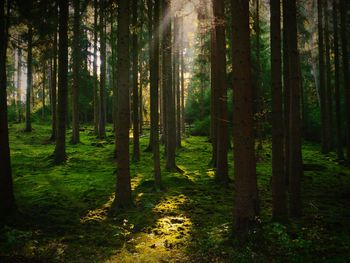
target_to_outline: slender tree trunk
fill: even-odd
[[[345,97],[346,127],[345,131],[346,139],[346,164],[350,167],[350,85],[349,66],[348,43],[348,33],[347,26],[348,22],[347,19],[347,15],[348,5],[346,0],[340,0],[341,26],[341,34],[342,52],[343,72],[343,76],[344,80],[343,81]]]
[[[328,153],[332,148],[332,134],[333,120],[332,116],[333,112],[332,93],[332,74],[331,70],[330,47],[329,25],[328,12],[328,0],[325,1],[323,12],[324,10],[325,26],[324,24],[325,32],[325,44],[326,66],[326,87],[325,91],[326,121],[325,126],[326,138],[326,146]]]
[[[185,82],[184,75],[185,71],[184,52],[184,28],[183,17],[181,17],[180,24],[180,32],[181,36],[180,43],[180,53],[181,75],[181,118],[182,132],[184,135],[186,131],[185,122],[185,100],[184,96],[185,92],[184,93],[185,87]]]
[[[217,57],[218,52],[214,52],[217,50],[216,44],[217,46],[216,39],[216,30],[211,30],[211,87],[211,92],[210,97],[211,95],[210,106],[210,137],[212,148],[212,155],[210,163],[211,166],[216,167],[217,165],[217,141],[218,113],[218,109],[219,103],[218,98],[217,71],[218,68],[217,63],[218,60]]]
[[[154,169],[155,187],[159,189],[162,187],[161,176],[160,162],[159,141],[159,102],[158,104],[159,98],[159,21],[160,5],[159,0],[155,0],[154,5],[154,10],[153,23],[154,33],[151,48],[150,46],[152,57],[152,63],[150,66],[150,78],[151,108],[151,130],[153,135],[152,139],[153,165]]]
[[[10,214],[15,208],[15,201],[14,197],[13,188],[10,154],[9,139],[8,124],[7,109],[7,91],[6,93],[7,86],[6,63],[8,39],[8,11],[5,17],[5,1],[3,0],[0,3],[0,35],[1,39],[0,44],[0,150],[0,198],[0,217]]]
[[[105,125],[106,125],[105,121],[106,121],[105,117],[106,105],[105,97],[106,79],[106,45],[105,22],[105,10],[106,4],[105,0],[100,0],[100,4],[99,8],[100,14],[99,20],[100,18],[100,23],[99,27],[100,31],[100,59],[101,63],[100,68],[100,91],[99,96],[100,94],[99,101],[99,138],[102,139],[106,137]]]
[[[81,59],[80,36],[80,0],[73,0],[74,9],[74,13],[73,34],[74,34],[73,39],[73,74],[72,97],[72,144],[76,144],[80,142],[79,129],[79,95],[80,75]]]
[[[329,151],[327,147],[327,134],[326,129],[327,123],[326,112],[327,114],[326,99],[326,87],[325,70],[324,47],[324,37],[323,14],[323,7],[322,0],[318,0],[318,36],[319,58],[319,70],[320,92],[320,99],[321,121],[321,148],[322,153],[328,153]]]
[[[97,66],[97,52],[98,32],[98,0],[94,0],[94,48],[93,73],[93,77],[94,83],[93,81],[94,86],[93,91],[93,95],[94,115],[94,131],[95,135],[99,135],[99,100],[98,91],[99,87],[98,87]]]
[[[111,23],[110,21],[111,29],[110,39],[111,51],[111,60],[112,66],[111,64],[112,69],[111,70],[112,74],[112,78],[113,102],[112,108],[113,108],[112,112],[113,124],[113,130],[115,133],[116,127],[116,123],[117,103],[117,89],[116,80],[117,76],[116,63],[116,31],[114,27],[116,9],[115,11],[112,4],[110,11],[110,17]]]
[[[51,101],[52,121],[52,128],[50,141],[54,141],[56,140],[57,126],[57,26],[56,26],[54,34],[53,51],[53,58],[51,78],[51,84],[52,88],[51,95]]]
[[[345,159],[344,158],[342,139],[342,122],[341,117],[340,94],[340,78],[339,74],[340,72],[339,49],[339,33],[338,4],[339,4],[337,0],[333,0],[333,28],[334,36],[333,40],[334,48],[334,61],[335,83],[334,82],[335,89],[335,107],[336,129],[336,146],[337,156],[339,160]]]
[[[171,19],[164,25],[163,51],[163,57],[164,69],[163,67],[164,75],[164,88],[166,99],[166,157],[166,169],[169,171],[176,171],[175,153],[176,145],[176,133],[175,110],[175,105],[173,88],[172,67],[172,63],[171,59],[172,55],[172,44]],[[170,0],[163,0],[163,13],[168,14],[170,7]]]
[[[296,7],[296,0],[292,0],[287,3],[286,13],[287,11],[286,20],[287,29],[289,36],[289,43],[287,53],[289,68],[290,102],[289,128],[290,130],[289,144],[290,156],[290,187],[289,191],[290,195],[289,201],[290,215],[294,217],[300,217],[302,213],[301,188],[301,180],[303,173],[301,147],[301,91],[301,85],[300,64],[297,40],[297,30]]]
[[[234,90],[233,103],[235,106],[233,110],[233,120],[234,160],[235,190],[235,209],[234,213],[235,229],[240,239],[244,240],[259,211],[258,206],[258,199],[256,169],[254,134],[253,88],[252,84],[251,71],[250,37],[249,22],[249,1],[232,0],[232,16],[233,48],[233,66],[236,70],[233,71],[233,92]]]
[[[271,60],[272,100],[272,192],[273,218],[276,220],[284,220],[287,216],[286,194],[284,164],[284,145],[283,140],[284,136],[283,131],[283,125],[280,124],[284,122],[283,117],[283,105],[282,82],[282,68],[281,45],[281,0],[270,0],[271,20],[270,19],[271,28]]]
[[[217,67],[215,71],[216,77],[216,83],[213,84],[218,86],[216,88],[218,93],[217,100],[213,103],[218,103],[217,110],[218,108],[217,129],[217,157],[216,180],[220,183],[227,185],[229,180],[228,173],[228,162],[227,158],[228,148],[228,123],[227,100],[226,66],[226,46],[225,25],[224,0],[217,0],[213,2],[214,23],[215,37],[215,45],[213,50],[211,51],[216,53],[216,59],[215,66]]]
[[[46,61],[43,61],[43,71],[42,88],[42,119],[45,119],[45,92],[46,76]]]
[[[57,124],[57,131],[56,146],[54,154],[54,162],[57,164],[63,163],[67,159],[66,152],[66,122],[67,114],[68,92],[68,81],[67,77],[68,69],[68,25],[69,11],[68,13],[69,6],[68,1],[63,0],[59,0],[59,50],[58,59],[59,63],[58,68],[58,104],[57,111],[58,115]]]
[[[132,95],[133,101],[133,161],[140,161],[140,155],[139,132],[139,107],[138,84],[138,67],[139,69],[138,60],[138,39],[137,30],[138,26],[137,22],[138,16],[138,0],[133,0],[132,3],[133,16],[132,19],[133,32],[132,37],[132,57],[133,63],[132,67],[133,83],[133,91]]]
[[[33,30],[31,25],[28,25],[28,44],[27,65],[27,83],[26,104],[26,126],[25,130],[26,132],[30,132],[32,131],[31,118],[31,105],[30,105],[32,86],[32,77],[33,79],[32,72],[32,49],[33,43],[32,45],[33,37]]]
[[[17,112],[18,116],[17,119],[20,124],[22,121],[22,107],[21,98],[22,94],[21,89],[21,83],[22,65],[22,51],[19,47],[17,50],[17,99],[16,97],[17,105]]]
[[[174,94],[176,98],[175,104],[176,112],[176,146],[177,148],[181,148],[181,108],[180,87],[180,66],[179,62],[180,56],[179,52],[180,32],[179,17],[175,17],[174,20],[174,48],[175,46],[174,53],[174,66],[175,64],[174,73],[174,80],[175,92]]]
[[[117,62],[118,72],[117,78],[118,96],[118,104],[117,121],[118,125],[116,128],[116,146],[117,168],[116,198],[115,203],[116,208],[121,209],[127,208],[132,204],[131,195],[130,169],[129,150],[129,139],[130,117],[130,96],[129,92],[130,86],[130,78],[129,80],[130,72],[129,39],[130,32],[129,31],[129,20],[130,22],[129,13],[129,1],[123,0],[118,3],[118,33],[117,54],[118,58]]]

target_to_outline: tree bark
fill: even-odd
[[[215,44],[211,51],[216,53],[216,61],[214,65],[218,68],[215,69],[216,78],[215,89],[217,89],[217,100],[213,103],[218,103],[217,108],[217,151],[216,180],[220,183],[227,186],[229,181],[228,172],[228,162],[227,158],[228,148],[228,123],[227,100],[226,66],[226,46],[225,25],[224,0],[215,0],[213,3],[214,25],[215,35]]]
[[[118,125],[116,128],[116,146],[117,168],[117,176],[116,197],[115,204],[116,208],[121,209],[127,208],[132,204],[131,195],[130,169],[129,150],[129,139],[130,117],[130,96],[129,92],[130,86],[130,82],[129,78],[130,74],[129,39],[130,32],[129,31],[129,1],[123,0],[118,3],[118,33],[117,54],[118,58],[117,62],[118,72],[117,78],[118,96],[118,104],[117,121]]]
[[[340,71],[339,48],[339,30],[338,7],[339,3],[337,0],[333,0],[333,32],[334,36],[333,40],[334,48],[334,66],[335,80],[334,84],[335,90],[335,107],[336,129],[336,146],[337,156],[339,160],[345,159],[344,158],[342,135],[341,105],[340,104],[340,77],[339,75]]]
[[[22,65],[22,51],[19,47],[17,50],[17,96],[16,100],[17,108],[17,120],[20,124],[22,121],[22,105],[21,98],[22,94],[21,89],[21,83]]]
[[[179,17],[175,17],[174,20],[174,66],[175,64],[174,73],[174,82],[175,92],[174,94],[176,99],[175,103],[176,113],[176,146],[177,148],[181,148],[181,108],[180,87],[180,56],[179,52],[180,32]]]
[[[272,194],[273,218],[276,220],[284,220],[287,216],[286,193],[284,165],[284,144],[283,140],[284,136],[282,123],[284,122],[283,117],[283,105],[282,82],[282,68],[281,45],[281,0],[270,0],[271,19],[270,21],[271,31],[271,60],[272,100]]]
[[[132,94],[133,102],[133,160],[137,162],[140,160],[140,155],[139,132],[139,107],[138,84],[138,67],[139,69],[138,60],[138,34],[137,36],[138,30],[138,25],[137,21],[138,17],[138,0],[132,0],[132,8],[133,12],[132,21],[133,32],[132,37],[132,57],[133,63],[132,67],[133,83],[133,90]]]
[[[232,67],[236,70],[233,71],[233,89],[234,93],[233,100],[233,122],[234,160],[235,190],[235,209],[234,213],[235,229],[239,238],[244,240],[259,211],[256,170],[255,150],[254,127],[253,94],[253,90],[251,74],[250,34],[249,25],[249,1],[232,0],[232,20],[233,48],[232,53],[234,58]]]
[[[94,116],[94,131],[95,135],[98,135],[99,129],[99,100],[98,91],[99,87],[98,87],[97,66],[97,52],[98,32],[98,0],[94,0],[94,52],[93,57],[94,55],[93,66],[93,81],[94,79],[93,85],[94,83],[93,90],[93,96]]]
[[[347,37],[348,39],[347,22],[348,24],[347,18],[347,14],[348,6],[346,0],[340,0],[341,25],[341,34],[342,52],[343,76],[343,80],[345,99],[346,124],[345,134],[346,140],[346,165],[350,167],[350,90],[349,63],[348,46],[348,42]]]
[[[57,140],[56,139],[57,129],[57,24],[54,33],[53,52],[53,56],[52,60],[53,60],[52,66],[51,81],[51,85],[52,89],[51,94],[51,101],[52,121],[52,128],[50,140],[53,141]]]
[[[105,92],[106,80],[106,45],[105,22],[105,13],[106,1],[104,0],[100,0],[100,4],[99,8],[100,14],[99,13],[100,17],[99,16],[100,22],[99,28],[100,34],[100,59],[101,63],[100,68],[100,78],[99,107],[99,138],[102,139],[106,137],[105,124],[106,126],[106,119],[105,115],[106,109]]]
[[[57,164],[63,163],[67,159],[66,152],[66,122],[67,114],[68,92],[68,81],[67,77],[68,69],[68,25],[69,11],[68,13],[69,6],[68,1],[63,0],[59,0],[59,37],[58,70],[59,68],[58,77],[58,101],[57,112],[58,116],[57,123],[57,131],[56,146],[54,154],[54,162]]]
[[[27,62],[27,81],[26,102],[26,126],[25,130],[26,132],[30,132],[32,131],[31,118],[31,103],[32,81],[33,76],[32,75],[32,64],[33,56],[32,58],[33,38],[33,30],[32,25],[28,25],[28,41]]]
[[[8,123],[7,108],[7,91],[6,93],[7,86],[6,63],[8,39],[8,12],[5,17],[5,1],[1,0],[0,3],[0,35],[2,40],[0,42],[0,150],[0,164],[1,168],[0,171],[0,217],[11,214],[9,213],[15,209],[15,200],[13,190],[12,174],[11,165],[10,153],[9,140]]]
[[[79,127],[79,95],[80,75],[81,59],[80,36],[80,0],[73,0],[74,9],[73,38],[73,74],[72,97],[72,141],[71,139],[72,144],[76,144],[80,142]]]

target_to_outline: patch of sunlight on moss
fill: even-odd
[[[142,177],[138,177],[140,176],[132,178],[131,183],[131,187],[133,192],[138,186],[139,186],[142,180]]]
[[[213,169],[211,169],[206,172],[206,173],[209,177],[214,178],[215,176],[215,170]]]
[[[189,201],[188,197],[182,194],[179,195],[166,197],[153,208],[153,211],[157,213],[168,213],[173,211],[177,209]]]
[[[115,196],[114,192],[109,198],[107,202],[101,206],[95,209],[87,211],[89,212],[84,216],[85,217],[80,218],[80,223],[87,223],[92,221],[99,222],[105,221],[107,218],[107,212],[108,210],[111,206],[114,200]]]

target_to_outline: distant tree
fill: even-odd
[[[130,73],[129,38],[130,34],[129,30],[130,18],[130,10],[129,1],[123,0],[118,3],[118,29],[117,52],[117,67],[118,73],[117,77],[118,97],[117,125],[116,130],[116,146],[117,168],[116,196],[115,203],[115,207],[119,209],[124,209],[132,205],[131,194],[130,169],[129,146],[130,111],[130,78],[129,80]]]
[[[74,0],[73,3],[74,10],[73,33],[73,74],[72,97],[72,144],[76,144],[80,142],[79,129],[79,90],[81,69],[81,60],[80,37],[80,22],[81,18],[80,11],[80,0]]]
[[[253,90],[251,74],[250,34],[249,25],[249,1],[232,0],[232,29],[233,37],[232,56],[235,58],[232,65],[235,70],[233,72],[233,104],[235,105],[233,111],[233,123],[234,161],[235,191],[235,209],[234,213],[235,229],[240,239],[244,240],[259,211],[256,170],[254,130]]]
[[[58,42],[57,37],[57,25],[55,22],[55,29],[53,33],[53,51],[51,67],[51,101],[52,121],[52,128],[50,140],[53,141],[57,140],[56,139],[57,129],[57,46]],[[56,9],[56,16],[57,14],[57,7]]]
[[[350,86],[349,65],[348,42],[348,36],[347,23],[348,25],[347,16],[348,4],[346,0],[340,0],[340,5],[341,27],[341,39],[342,53],[343,75],[343,81],[345,97],[345,105],[346,127],[345,131],[346,141],[346,163],[349,167],[350,165],[350,109]]]
[[[6,68],[8,36],[8,22],[9,10],[8,1],[1,0],[0,3],[0,73],[0,150],[0,211],[0,215],[3,216],[9,214],[15,207],[15,201],[13,191],[11,164],[9,142],[8,124],[7,107],[7,79]],[[7,8],[7,12],[5,12],[5,6]],[[7,1],[7,6],[5,4]]]
[[[99,104],[99,138],[101,139],[106,137],[105,124],[106,126],[106,94],[105,96],[106,90],[105,92],[106,86],[106,41],[105,22],[105,18],[106,0],[100,0],[99,11],[100,9],[99,18],[100,22],[99,26],[100,40],[100,62],[101,60],[100,69],[100,81]]]
[[[93,30],[94,34],[93,45],[94,49],[93,56],[94,57],[93,62],[93,99],[94,119],[94,131],[95,135],[98,135],[99,119],[99,104],[98,87],[97,66],[97,53],[98,33],[98,0],[94,0],[94,23]]]
[[[57,131],[56,146],[54,154],[54,162],[57,164],[63,163],[67,159],[66,152],[66,124],[67,114],[68,92],[68,81],[67,77],[68,71],[68,25],[69,11],[68,13],[69,6],[68,1],[63,0],[59,0],[59,42],[58,65],[58,101],[57,112],[58,116],[57,123]]]
[[[25,130],[26,132],[30,132],[32,131],[31,118],[31,107],[30,103],[31,97],[31,93],[33,88],[32,85],[33,80],[32,69],[33,57],[32,53],[33,47],[33,28],[31,24],[28,24],[28,32],[27,36],[28,40],[27,45],[27,80],[26,101],[26,126]]]
[[[133,27],[132,36],[132,61],[133,59],[132,67],[133,85],[132,94],[133,102],[132,100],[133,109],[132,111],[133,113],[133,157],[134,161],[139,161],[140,159],[139,130],[139,104],[138,87],[139,87],[138,83],[139,63],[138,64],[139,55],[138,48],[139,50],[138,41],[138,2],[140,2],[136,0],[132,0],[132,29]]]

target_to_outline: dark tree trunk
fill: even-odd
[[[80,75],[81,59],[80,36],[80,0],[73,0],[74,9],[74,13],[73,34],[74,34],[73,39],[73,74],[72,97],[72,144],[76,144],[80,142],[79,133],[79,95]]]
[[[273,218],[276,220],[284,220],[287,216],[285,176],[284,167],[284,144],[283,137],[284,139],[283,128],[283,108],[282,79],[282,68],[281,45],[281,0],[270,0],[271,19],[270,23],[271,27],[271,60],[272,100],[272,192]]]
[[[133,0],[132,3],[133,16],[132,19],[133,32],[132,37],[132,57],[133,63],[132,67],[133,83],[133,91],[132,95],[133,101],[132,106],[133,104],[133,161],[140,161],[140,155],[139,132],[139,107],[138,84],[138,47],[138,38],[137,31],[138,25],[137,21],[138,17],[138,0]]]
[[[175,102],[176,114],[176,146],[177,148],[181,148],[181,108],[180,87],[180,63],[179,65],[180,59],[179,49],[180,35],[180,27],[179,22],[180,18],[175,16],[174,21],[174,48],[175,46],[174,53],[174,66],[175,64],[174,73],[174,80],[175,92],[174,94],[176,98]]]
[[[52,121],[52,128],[50,141],[54,141],[56,140],[57,126],[57,30],[57,25],[54,32],[53,52],[53,56],[52,60],[53,60],[51,72],[51,101]]]
[[[343,72],[343,76],[344,80],[343,81],[345,97],[346,127],[345,131],[346,139],[346,164],[350,167],[350,88],[349,63],[348,46],[348,42],[347,19],[347,10],[348,5],[346,0],[340,0],[341,6],[340,4],[341,22],[341,34],[342,52]]]
[[[220,183],[227,185],[229,180],[228,173],[228,162],[227,158],[228,148],[228,124],[227,99],[226,67],[226,46],[225,25],[224,0],[217,0],[213,2],[214,25],[215,35],[215,44],[211,51],[216,53],[216,61],[214,65],[218,68],[215,69],[216,78],[215,89],[217,89],[217,101],[213,102],[218,104],[217,109],[217,155],[216,176],[216,180]]]
[[[94,131],[95,135],[98,135],[99,129],[99,100],[98,91],[99,87],[98,87],[97,66],[97,52],[98,32],[98,0],[94,0],[94,47],[93,74],[94,85],[93,90],[93,96],[94,116]]]
[[[176,131],[175,110],[175,106],[173,86],[172,69],[172,42],[171,19],[164,25],[163,50],[163,60],[164,66],[163,70],[164,74],[164,88],[166,99],[166,108],[165,106],[166,114],[166,169],[169,171],[176,171],[175,153],[176,147]],[[163,11],[166,15],[170,9],[170,0],[163,0]]]
[[[17,96],[16,100],[17,110],[17,120],[20,124],[22,121],[22,110],[21,95],[22,97],[21,88],[21,82],[22,64],[22,51],[19,47],[18,49],[17,52]]]
[[[235,190],[235,209],[234,214],[235,220],[235,229],[240,239],[244,239],[246,236],[259,211],[258,206],[258,199],[254,137],[253,88],[251,74],[250,34],[249,25],[249,1],[232,0],[232,19],[233,47],[232,54],[234,58],[232,67],[237,69],[233,71],[233,92],[234,90],[233,102],[234,106],[233,111],[233,120],[234,160]]]
[[[1,0],[0,3],[0,35],[1,39],[0,44],[0,150],[0,197],[0,217],[10,214],[15,208],[15,201],[13,191],[11,164],[9,142],[8,122],[7,111],[7,91],[6,58],[8,39],[8,12],[5,17],[5,1]]]
[[[116,128],[116,146],[117,168],[117,182],[115,206],[119,209],[123,209],[128,207],[132,204],[131,195],[130,169],[129,150],[129,138],[130,116],[130,82],[129,78],[130,74],[129,39],[129,1],[123,0],[118,3],[118,32],[117,55],[118,58],[117,63],[118,73],[117,77],[118,97],[118,104],[117,121],[118,125]]]
[[[184,29],[183,16],[180,21],[180,32],[181,36],[180,43],[180,53],[181,75],[181,118],[182,132],[184,135],[186,131],[185,128],[185,98],[184,94],[185,86],[185,82],[184,75],[185,71],[184,52]]]
[[[289,35],[289,41],[287,54],[289,74],[290,96],[290,104],[289,127],[290,131],[289,142],[289,148],[290,152],[289,157],[290,169],[289,173],[290,177],[289,201],[290,215],[296,217],[300,217],[302,213],[301,190],[301,180],[303,172],[301,148],[301,96],[301,84],[300,65],[297,41],[297,30],[296,7],[296,0],[288,1],[285,11],[286,13],[286,29]]]
[[[217,49],[216,44],[216,30],[211,30],[211,77],[210,112],[210,137],[212,148],[212,155],[210,163],[211,166],[216,167],[217,163],[217,135],[218,119],[217,121],[218,113],[218,108],[219,104],[218,100],[217,79],[217,74],[216,70],[218,69],[217,62],[217,52],[213,52]]]
[[[45,119],[45,93],[46,77],[46,61],[43,61],[43,71],[42,88],[42,119]]]
[[[100,14],[99,20],[100,18],[100,23],[99,27],[100,33],[100,59],[101,63],[100,68],[100,91],[99,96],[100,94],[99,101],[99,138],[102,139],[106,137],[105,127],[106,123],[105,115],[106,109],[105,93],[106,79],[106,45],[105,22],[105,13],[106,1],[104,0],[100,0],[100,4],[99,8]]]
[[[33,30],[31,25],[28,25],[28,44],[27,65],[27,82],[26,103],[26,126],[25,130],[26,132],[30,132],[32,131],[31,118],[31,102],[32,82],[32,59],[33,37]]]
[[[57,131],[56,146],[54,154],[54,162],[57,164],[63,163],[66,159],[66,120],[67,116],[68,90],[68,81],[67,77],[68,69],[68,25],[69,11],[68,13],[69,6],[68,1],[60,0],[59,3],[59,38],[58,69],[58,103],[57,112],[58,116],[57,121]]]
[[[342,123],[341,116],[340,93],[340,78],[339,74],[340,72],[339,49],[339,35],[338,2],[337,0],[333,0],[333,27],[334,37],[333,41],[334,45],[334,66],[335,80],[334,84],[335,88],[335,107],[336,129],[336,146],[337,156],[339,160],[345,159],[344,158],[343,146],[342,139]]]
[[[152,138],[152,142],[153,162],[155,183],[155,187],[159,189],[162,187],[161,176],[160,162],[159,141],[159,109],[158,105],[159,97],[159,43],[159,21],[160,5],[159,0],[155,0],[154,5],[153,28],[154,28],[153,35],[152,44],[150,48],[151,49],[152,59],[151,58],[152,63],[150,66],[150,85],[151,85],[150,89],[151,97],[150,95],[151,111],[151,130],[153,135]]]
[[[319,62],[319,71],[320,93],[320,99],[321,121],[321,148],[322,153],[328,153],[329,151],[327,144],[327,134],[326,129],[327,123],[326,112],[327,114],[326,99],[326,83],[325,74],[324,43],[324,37],[323,14],[323,5],[322,0],[318,0],[318,40]]]

